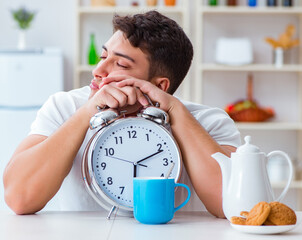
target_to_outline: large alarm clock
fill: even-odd
[[[85,184],[89,193],[96,201],[100,205],[104,208],[110,211],[109,218],[114,209],[118,207],[118,215],[133,215],[133,178],[138,177],[165,177],[166,173],[172,169],[170,177],[174,178],[176,182],[179,180],[182,168],[182,162],[180,150],[176,142],[171,133],[168,114],[161,109],[155,106],[148,106],[140,111],[134,116],[129,116],[124,112],[119,112],[114,109],[110,109],[102,110],[90,119],[90,129],[99,128],[97,132],[93,135],[86,147],[82,161],[82,173]]]

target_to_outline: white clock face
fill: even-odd
[[[144,176],[153,177],[164,177],[174,163],[175,165],[170,176],[177,179],[180,173],[180,169],[181,159],[178,148],[173,139],[163,127],[151,121],[140,118],[128,118],[126,119],[118,120],[112,124],[99,134],[93,146],[92,161],[92,169],[94,177],[98,185],[106,196],[120,205],[127,207],[133,207],[133,177],[140,177]]]

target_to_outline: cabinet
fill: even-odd
[[[243,136],[251,134],[253,143],[266,153],[276,149],[286,151],[293,160],[297,169],[295,178],[291,185],[291,191],[293,190],[298,197],[296,204],[298,210],[302,208],[302,178],[300,169],[302,158],[302,46],[292,49],[293,58],[291,63],[277,69],[272,63],[272,48],[264,41],[264,37],[279,37],[289,23],[295,25],[298,39],[302,40],[302,5],[300,1],[296,1],[294,7],[268,7],[264,6],[250,7],[246,6],[246,1],[236,1],[240,4],[234,7],[222,6],[207,6],[208,1],[196,1],[195,2],[195,40],[194,101],[205,104],[222,108],[227,104],[246,97],[246,81],[248,72],[254,75],[254,97],[262,106],[272,106],[275,110],[276,116],[272,121],[261,123],[236,123]],[[216,64],[214,58],[216,40],[221,37],[246,37],[252,40],[254,59],[253,64],[238,66],[227,66]],[[283,188],[285,182],[273,182],[273,186],[277,189]],[[257,1],[261,3],[267,1]]]
[[[175,6],[165,6],[163,0],[159,0],[157,6],[153,7],[146,6],[146,1],[144,0],[138,1],[140,6],[131,6],[131,1],[120,1],[116,0],[116,6],[91,6],[89,0],[77,0],[76,17],[75,46],[75,59],[73,88],[77,88],[89,84],[92,78],[91,72],[95,66],[91,66],[87,64],[87,58],[89,42],[89,37],[90,33],[94,33],[97,44],[97,48],[101,50],[102,45],[112,36],[112,18],[114,14],[123,15],[141,13],[155,9],[173,19],[184,29],[187,34],[189,34],[189,1],[185,0],[177,0]],[[190,99],[190,82],[184,81],[184,84],[182,84],[176,94],[185,99]],[[187,81],[190,81],[189,76]]]

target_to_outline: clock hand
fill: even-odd
[[[143,166],[145,166],[139,163],[150,158],[162,152],[164,150],[161,150],[148,156],[138,161],[133,163],[134,164],[133,177],[135,178],[137,174],[137,165]]]
[[[133,177],[135,178],[137,174],[137,165],[134,164],[133,167],[134,167],[133,172]]]
[[[135,162],[134,165],[142,165],[140,164],[139,163],[152,157],[162,152],[163,152],[163,150],[159,150],[159,151],[148,156],[140,160]]]
[[[112,156],[106,156],[108,157],[116,159],[122,161],[134,164],[132,161],[130,161],[116,157]],[[144,167],[147,167],[147,165],[141,164],[137,164]]]

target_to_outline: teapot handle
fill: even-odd
[[[280,151],[271,151],[267,156],[268,161],[274,156],[280,156],[280,155],[287,160],[289,167],[289,177],[287,181],[287,183],[285,187],[282,192],[277,199],[273,200],[276,201],[281,201],[285,196],[288,190],[293,177],[293,165],[291,160],[288,155],[284,152]]]

